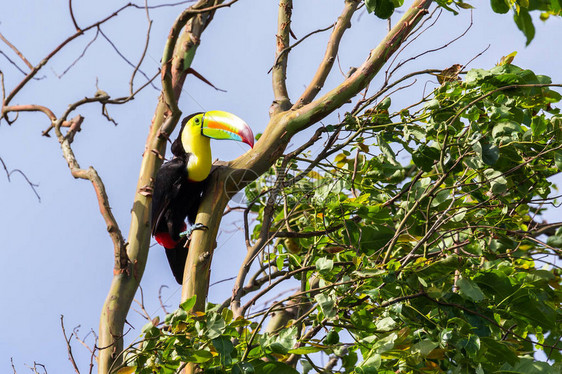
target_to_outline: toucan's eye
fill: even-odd
[[[200,119],[199,121],[199,118],[196,118],[195,121],[195,123],[199,123]]]

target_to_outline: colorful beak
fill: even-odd
[[[254,136],[250,127],[240,118],[230,113],[222,111],[208,111],[203,114],[201,130],[202,135],[213,139],[226,140],[234,140],[243,142],[249,145],[253,148],[254,142]]]

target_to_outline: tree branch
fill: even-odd
[[[81,169],[72,150],[71,145],[74,135],[72,131],[70,136],[64,136],[60,130],[60,126],[55,125],[55,131],[61,146],[63,156],[67,162],[70,170],[73,177],[88,180],[91,182],[94,188],[98,202],[100,212],[106,224],[108,232],[114,245],[114,254],[115,258],[114,265],[114,273],[121,273],[127,271],[128,264],[128,260],[126,252],[126,245],[116,220],[112,213],[105,187],[103,182],[94,168],[90,166],[88,169]],[[78,129],[84,117],[78,116],[73,119],[76,124],[73,128]]]
[[[12,49],[20,58],[29,68],[29,69],[33,69],[33,66],[17,48],[4,37],[2,33],[0,33],[0,39]]]
[[[324,57],[319,66],[318,69],[311,82],[293,107],[294,110],[308,103],[314,99],[323,86],[333,66],[339,47],[340,42],[345,30],[349,28],[351,18],[359,4],[359,0],[346,0],[344,9],[338,19],[331,34]]]
[[[272,71],[272,80],[274,97],[274,101],[270,110],[270,115],[289,109],[291,105],[286,85],[286,74],[288,58],[288,53],[283,53],[289,46],[289,41],[292,9],[293,5],[291,0],[280,0],[278,15],[278,25],[276,37],[276,63]]]
[[[71,346],[70,341],[73,335],[72,333],[67,339],[66,331],[64,325],[63,319],[63,315],[61,315],[60,320],[62,330],[64,338],[66,343],[69,361],[71,362],[76,373],[80,374],[80,372],[77,366],[75,359],[74,359]]]

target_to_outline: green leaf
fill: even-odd
[[[548,126],[548,122],[544,118],[538,117],[534,117],[531,123],[531,127],[533,135],[535,138],[539,137],[544,134]]]
[[[491,166],[496,164],[498,160],[500,155],[499,148],[496,146],[492,144],[491,144],[486,143],[482,144],[482,151],[481,158],[484,163]]]
[[[198,351],[191,352],[190,356],[186,358],[186,361],[198,363],[203,363],[208,361],[212,359],[213,357],[212,353],[206,350],[196,350]]]
[[[230,354],[234,349],[234,347],[230,339],[225,336],[221,336],[212,340],[212,343],[218,353],[222,355],[230,355]]]
[[[255,372],[254,368],[250,363],[244,362],[239,362],[235,364],[234,364],[232,368],[232,374],[254,374]]]
[[[196,295],[195,295],[191,297],[184,302],[180,304],[180,308],[187,312],[191,311],[196,302]]]
[[[490,184],[492,193],[496,194],[496,195],[504,193],[507,189],[507,181],[502,172],[492,169],[487,169],[483,172]]]
[[[377,330],[385,331],[389,331],[395,328],[396,324],[396,322],[393,318],[389,317],[386,317],[376,322],[376,326]]]
[[[470,299],[476,302],[479,302],[485,299],[485,296],[481,289],[478,286],[478,285],[471,280],[463,277],[462,277],[457,280],[457,285],[459,288],[461,293]]]
[[[314,297],[320,308],[322,312],[325,316],[327,318],[332,318],[336,316],[336,312],[335,308],[334,310],[335,300],[331,294],[319,293]]]
[[[492,135],[493,138],[497,138],[503,136],[511,136],[512,133],[518,133],[522,132],[521,126],[517,123],[512,121],[506,121],[504,122],[500,122],[493,126]]]
[[[210,339],[214,339],[221,335],[221,334],[225,327],[225,323],[221,316],[215,313],[211,314],[210,314],[208,319],[206,325],[207,330],[206,333]]]
[[[517,356],[505,343],[497,341],[491,338],[484,337],[480,339],[482,348],[485,353],[485,357],[491,362],[515,364],[518,360]]]
[[[562,151],[560,150],[558,150],[554,152],[554,161],[557,168],[561,171],[562,171]]]
[[[476,356],[478,353],[480,349],[481,343],[480,344],[480,339],[477,335],[471,334],[470,334],[468,339],[465,340],[465,343],[464,348],[470,357],[471,356]]]
[[[365,4],[368,12],[373,13],[374,12],[376,16],[382,19],[386,19],[390,17],[393,13],[396,5],[398,4],[400,6],[403,0],[365,0]]]
[[[523,8],[520,8],[519,13],[515,12],[514,15],[514,20],[519,29],[522,31],[526,38],[526,45],[529,45],[533,39],[535,35],[535,28],[533,24],[532,19],[527,9]]]
[[[328,257],[322,257],[317,260],[315,264],[316,265],[316,269],[320,272],[328,272],[332,270],[333,269],[334,261],[331,259],[326,258]]]
[[[551,236],[547,238],[547,244],[552,247],[558,248],[562,248],[562,234],[558,234],[558,230],[559,231],[558,229],[556,235]]]
[[[537,361],[529,357],[522,357],[517,364],[513,365],[505,364],[501,367],[502,372],[516,373],[525,374],[558,374],[560,373],[557,369],[550,366],[547,362],[543,362]]]
[[[425,145],[421,145],[412,155],[412,158],[415,164],[423,170],[427,172],[431,170],[435,161],[439,159],[440,155],[440,151],[436,148]]]
[[[323,350],[323,348],[319,347],[307,346],[303,346],[305,347],[294,348],[296,349],[291,349],[287,352],[290,354],[295,354],[299,355],[315,353]]]
[[[395,8],[394,3],[390,0],[378,0],[378,3],[374,11],[375,15],[380,18],[383,19],[388,19],[394,12]]]
[[[496,13],[504,14],[508,12],[510,8],[510,6],[506,0],[491,0],[491,4],[492,10]]]
[[[413,345],[412,349],[412,353],[417,353],[424,357],[428,356],[431,351],[432,351],[439,346],[439,344],[428,339],[423,339],[423,340]]]

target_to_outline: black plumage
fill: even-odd
[[[191,154],[186,152],[181,142],[181,134],[185,125],[193,115],[184,119],[178,138],[173,143],[171,149],[174,156],[171,160],[164,163],[158,171],[154,183],[152,201],[151,221],[152,225],[151,230],[154,237],[159,233],[168,233],[172,240],[176,242],[175,247],[165,248],[168,261],[176,281],[181,285],[188,250],[185,246],[187,238],[180,238],[180,233],[186,230],[185,218],[193,225],[195,221],[205,183],[205,181],[199,182],[193,182],[188,179],[187,163]]]
[[[187,165],[189,154],[183,156],[175,157],[162,165],[157,174],[154,184],[152,206],[152,235],[154,236],[158,233],[168,233],[173,240],[177,242],[176,246],[172,248],[166,248],[166,254],[175,279],[181,284],[183,276],[183,272],[188,249],[184,247],[186,238],[180,238],[180,233],[186,230],[185,220],[186,216],[190,224],[194,225],[205,182],[193,182],[188,180]]]

